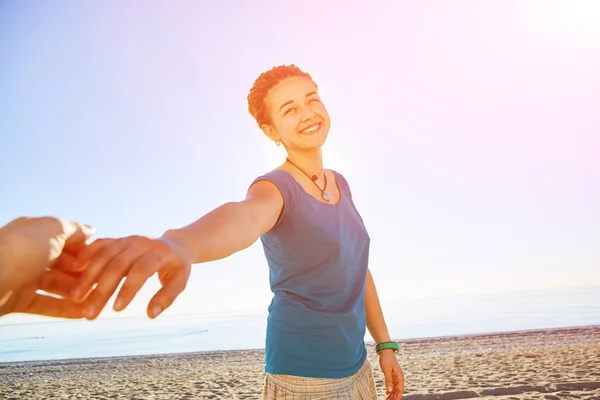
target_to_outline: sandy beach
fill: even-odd
[[[518,332],[404,340],[399,340],[402,349],[399,359],[405,373],[406,390],[403,398],[409,400],[447,400],[480,397],[499,399],[600,399],[600,326],[523,331]],[[164,355],[8,363],[0,363],[0,399],[257,399],[261,397],[264,375],[262,350],[238,350]],[[368,343],[369,359],[374,367],[380,398],[385,399],[382,377],[372,343]]]

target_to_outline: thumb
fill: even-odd
[[[65,245],[67,247],[80,244],[80,243],[84,242],[93,236],[94,232],[94,228],[89,225],[82,224],[74,222],[62,220],[64,232],[67,238]]]
[[[75,251],[85,244],[85,242],[93,236],[94,232],[94,228],[88,225],[67,221],[62,221],[65,237],[64,251],[71,252]]]
[[[183,271],[179,271],[165,280],[162,287],[151,299],[148,306],[147,313],[150,318],[155,318],[173,303],[178,296],[182,293],[186,286],[188,278]]]

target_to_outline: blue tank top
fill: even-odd
[[[279,220],[269,232],[260,237],[268,264],[271,289],[274,295],[270,305],[266,332],[265,371],[272,374],[285,374],[305,377],[342,378],[356,373],[363,364],[367,355],[364,339],[366,329],[365,296],[370,238],[360,216],[353,203],[350,188],[341,174],[334,172],[341,198],[337,204],[326,204],[315,199],[286,171],[274,170],[253,181],[267,180],[275,184],[283,194],[284,204]]]

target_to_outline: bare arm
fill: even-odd
[[[371,335],[376,343],[379,343],[391,341],[386,323],[385,322],[382,310],[373,279],[369,269],[367,275],[365,303],[367,327]]]
[[[193,223],[182,228],[169,230],[164,234],[164,238],[177,241],[188,250],[193,263],[199,263],[217,260],[227,257],[252,245],[260,236],[269,230],[275,225],[283,205],[283,199],[278,189],[271,183],[267,181],[259,181],[250,188],[244,201],[227,203],[215,209]]]
[[[125,308],[141,288],[148,278],[157,273],[162,287],[151,300],[148,307],[148,316],[155,317],[172,304],[175,299],[185,288],[191,272],[191,264],[212,261],[222,259],[248,247],[256,241],[260,235],[268,231],[275,225],[283,206],[283,198],[279,190],[273,183],[266,181],[258,181],[249,189],[245,201],[227,203],[217,208],[191,224],[182,228],[168,230],[161,238],[155,239],[139,236],[134,236],[118,239],[100,239],[91,244],[79,254],[73,269],[77,271],[83,270],[78,287],[71,293],[74,300],[87,302],[85,313],[86,318],[95,319],[117,289],[122,279],[126,277],[115,302],[114,309],[119,311]]]
[[[374,281],[369,270],[367,276],[365,301],[367,326],[371,335],[376,343],[390,342],[391,340],[384,318],[381,306],[378,297]],[[389,349],[381,350],[379,360],[380,366],[385,378],[387,400],[400,400],[404,391],[404,374],[393,351]]]

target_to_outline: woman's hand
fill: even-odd
[[[386,392],[387,397],[386,400],[400,400],[404,392],[404,374],[399,364],[394,351],[391,349],[386,349],[381,351],[379,356],[380,366],[385,378]]]
[[[118,287],[123,278],[126,278],[115,300],[114,311],[124,310],[148,279],[157,272],[162,287],[153,297],[148,306],[147,313],[150,318],[154,318],[171,305],[176,298],[185,288],[190,275],[192,260],[191,252],[184,244],[173,237],[150,238],[141,236],[131,236],[119,239],[98,239],[80,252],[74,265],[74,271],[81,271],[80,282],[72,293],[74,299],[85,302],[85,318],[94,319],[98,316]]]

